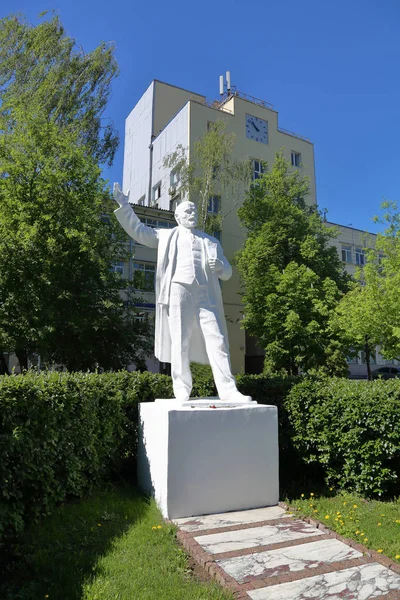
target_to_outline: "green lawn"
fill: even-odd
[[[155,503],[138,495],[131,486],[110,487],[82,501],[64,505],[53,515],[31,529],[14,549],[14,556],[7,555],[6,576],[0,579],[0,596],[1,600],[132,600],[230,600],[232,596],[213,583],[204,583],[197,581],[189,569],[187,557],[175,540],[175,527],[164,523]],[[4,570],[4,562],[0,566],[0,570]]]
[[[381,552],[400,563],[400,499],[392,502],[374,501],[367,501],[354,495],[346,494],[335,494],[332,489],[330,496],[319,496],[312,494],[304,494],[286,501],[291,506],[297,508],[301,514],[312,517],[324,523],[331,529],[346,537],[356,540],[371,549]]]

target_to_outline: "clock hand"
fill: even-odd
[[[253,121],[251,121],[251,122],[253,126],[256,130],[258,133],[260,131],[257,127]]]

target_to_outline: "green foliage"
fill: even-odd
[[[383,329],[383,324],[377,328],[377,306],[375,301],[374,286],[373,287],[369,274],[371,270],[375,270],[373,264],[369,263],[366,268],[366,272],[362,274],[363,284],[367,281],[367,285],[362,285],[360,282],[354,283],[348,293],[342,297],[331,317],[330,326],[338,335],[344,344],[347,346],[349,355],[356,354],[360,349],[365,352],[367,367],[368,379],[372,380],[372,374],[370,364],[370,356],[374,352],[375,348],[380,342],[381,337],[380,333]],[[361,273],[357,275],[360,277]]]
[[[384,201],[381,206],[383,213],[382,217],[375,220],[386,226],[385,232],[376,236],[374,247],[366,249],[366,264],[356,275],[358,282],[341,301],[332,320],[332,328],[336,328],[340,331],[349,348],[355,350],[364,349],[366,354],[369,376],[373,378],[368,363],[368,357],[377,345],[381,355],[388,359],[400,359],[400,330],[398,317],[400,310],[400,298],[398,292],[400,288],[400,215],[397,202]]]
[[[56,505],[70,496],[80,497],[93,486],[106,479],[121,468],[121,460],[135,456],[137,444],[138,403],[152,400],[156,397],[173,397],[170,377],[148,373],[132,373],[124,372],[99,374],[37,373],[29,372],[23,376],[0,377],[0,535],[21,530],[26,523],[52,512]]]
[[[193,380],[193,388],[191,394],[192,397],[213,397],[218,396],[211,368],[209,365],[205,365],[196,363],[191,363],[191,369]]]
[[[312,368],[323,367],[332,373],[342,373],[346,368],[344,355],[341,351],[339,340],[329,327],[329,318],[343,291],[347,290],[349,279],[338,257],[336,249],[327,244],[337,234],[325,225],[316,207],[306,205],[304,200],[308,193],[308,181],[297,172],[293,172],[281,153],[277,153],[275,162],[271,170],[263,175],[250,189],[243,205],[238,212],[240,220],[247,230],[248,236],[243,249],[238,253],[237,264],[245,286],[243,298],[245,307],[243,325],[250,333],[256,336],[266,352],[265,363],[266,372],[280,372],[283,368],[288,374],[295,375],[301,370],[306,371]]]
[[[117,69],[112,49],[103,45],[87,55],[76,48],[74,40],[67,37],[57,16],[33,28],[18,16],[0,20],[0,342],[2,351],[15,352],[22,368],[27,368],[27,357],[33,353],[41,354],[42,361],[64,365],[70,369],[121,368],[147,354],[150,346],[147,323],[136,323],[134,311],[126,309],[121,294],[126,286],[121,278],[110,270],[112,265],[127,254],[117,223],[106,218],[114,207],[97,161],[112,161],[118,139],[109,126],[102,128],[102,117],[110,92],[110,83]]]
[[[400,390],[400,382],[395,380],[370,382],[366,381],[355,382],[344,379],[330,379],[322,377],[316,379],[306,378],[292,389],[284,403],[293,431],[292,441],[303,461],[310,464],[320,464],[324,469],[326,483],[340,489],[352,491],[365,496],[380,496],[384,494],[399,494],[400,456],[400,429],[399,424]]]
[[[193,144],[192,154],[188,157],[188,150],[179,145],[175,151],[164,158],[164,167],[170,169],[179,174],[179,190],[181,197],[192,201],[196,203],[199,215],[199,228],[211,234],[221,230],[222,216],[222,201],[221,196],[228,197],[233,201],[234,207],[238,205],[239,201],[243,194],[244,186],[249,183],[251,174],[249,160],[234,160],[232,156],[236,138],[235,134],[226,134],[226,121],[220,119],[209,124],[207,132]],[[213,196],[217,196],[219,200],[219,211],[214,214],[208,212],[208,201]]]
[[[118,143],[118,136],[111,124],[105,124],[103,116],[111,91],[111,82],[118,72],[113,45],[103,43],[87,55],[73,38],[67,36],[58,16],[54,15],[35,27],[30,24],[20,15],[11,15],[0,20],[0,86],[1,116],[7,124],[6,132],[20,123],[17,115],[26,114],[26,119],[35,119],[41,116],[52,122],[61,130],[69,129],[75,132],[81,145],[96,161],[112,163]]]

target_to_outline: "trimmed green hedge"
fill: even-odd
[[[134,460],[137,448],[138,404],[158,397],[173,398],[171,377],[150,373],[130,373],[126,372],[95,374],[73,373],[41,373],[30,372],[22,376],[0,376],[0,538],[20,532],[26,524],[52,512],[55,506],[66,499],[82,497],[91,487],[118,475],[128,462],[130,476],[134,477]],[[261,376],[242,375],[237,378],[239,389],[261,403],[277,405],[279,413],[280,467],[281,488],[285,491],[311,480],[314,484],[323,479],[339,488],[353,490],[365,495],[400,494],[400,381],[355,382],[344,379],[268,378]],[[205,368],[195,366],[193,396],[208,396],[216,394],[210,372]]]
[[[107,479],[121,467],[121,459],[135,453],[137,442],[137,402],[153,400],[156,396],[167,397],[173,395],[170,377],[148,373],[130,373],[126,372],[97,374],[71,373],[28,373],[22,376],[0,376],[0,536],[15,533],[22,530],[24,524],[50,513],[58,503],[71,496],[80,497],[92,486]]]
[[[327,484],[333,485],[337,488],[356,492],[364,496],[399,495],[400,489],[400,380],[354,381],[336,378],[305,379],[292,388],[284,404],[293,430],[292,442],[304,462],[322,466]]]

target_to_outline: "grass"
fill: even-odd
[[[298,497],[287,501],[290,506],[297,508],[300,514],[312,517],[324,523],[331,529],[344,536],[355,540],[369,548],[384,554],[400,563],[400,500],[389,502],[362,499],[355,495],[342,493],[336,494],[331,488],[330,495],[320,496],[312,494],[302,494]]]
[[[0,582],[0,599],[5,600],[154,600],[228,600],[233,597],[212,582],[199,582],[193,575],[188,566],[188,558],[176,541],[174,527],[164,523],[155,503],[138,495],[130,485],[120,485],[94,494],[86,499],[60,507],[56,513],[30,529],[13,549],[13,555],[8,554],[0,568],[5,573]]]

